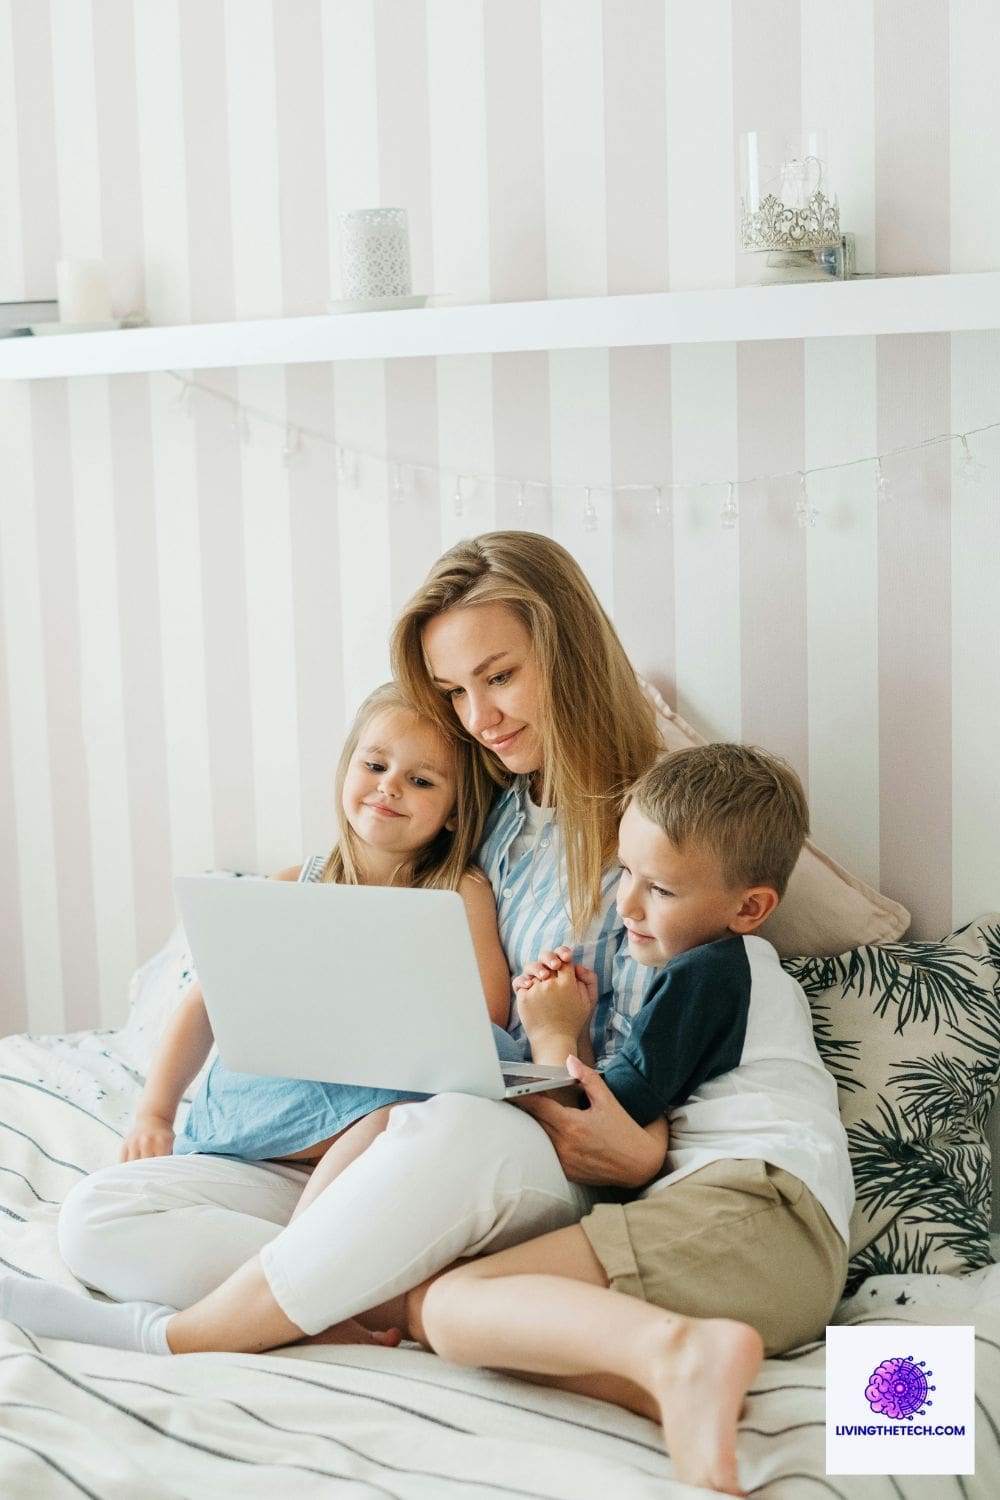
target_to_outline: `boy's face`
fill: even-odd
[[[682,952],[727,935],[745,908],[746,890],[727,886],[716,855],[692,843],[679,848],[631,803],[622,817],[619,832],[619,858],[622,869],[616,904],[627,929],[630,955],[645,966],[663,966]]]

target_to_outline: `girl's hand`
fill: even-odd
[[[541,955],[538,960],[526,965],[523,973],[515,977],[512,982],[515,991],[527,990],[535,981],[549,979],[572,960],[572,950],[565,945],[555,950],[551,950]]]
[[[588,986],[577,978],[574,967],[568,963],[550,978],[536,981],[528,988],[518,992],[518,1012],[529,1041],[534,1062],[563,1067],[567,1055],[574,1052],[580,1032],[587,1023],[592,1007]]]
[[[609,1185],[639,1188],[656,1176],[663,1166],[668,1142],[667,1120],[662,1116],[646,1128],[639,1126],[618,1102],[600,1075],[573,1056],[567,1058],[567,1068],[580,1084],[591,1107],[586,1110],[563,1106],[545,1095],[526,1096],[513,1102],[533,1116],[550,1138],[568,1180],[587,1185]]]
[[[143,1158],[169,1155],[173,1154],[174,1136],[173,1121],[159,1116],[146,1114],[137,1116],[123,1141],[118,1161],[126,1162]]]

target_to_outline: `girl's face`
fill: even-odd
[[[518,774],[530,774],[542,770],[541,702],[540,679],[528,630],[511,608],[501,602],[475,605],[456,605],[427,622],[422,635],[423,648],[434,684],[450,704],[467,732],[494,753],[507,769]]]
[[[407,856],[413,856],[433,841],[443,827],[452,827],[457,787],[453,749],[432,724],[403,709],[387,708],[375,714],[363,728],[345,778],[342,796],[343,813],[364,847],[362,852],[369,878],[388,877]]]

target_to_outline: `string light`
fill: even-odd
[[[800,528],[813,527],[816,523],[818,512],[812,503],[808,493],[807,481],[805,472],[799,472],[799,494],[795,504],[795,512]]]
[[[980,483],[986,471],[985,466],[976,460],[970,449],[966,434],[961,434],[960,439],[962,447],[962,456],[960,460],[960,474],[963,481],[976,486]]]
[[[170,405],[171,412],[193,417],[196,397],[224,402],[231,410],[231,423],[244,445],[251,441],[254,423],[285,429],[282,459],[286,466],[298,461],[310,442],[334,448],[338,479],[343,488],[358,489],[361,460],[382,467],[393,499],[400,502],[413,493],[422,474],[435,482],[450,475],[454,480],[454,515],[462,517],[477,484],[489,484],[495,493],[501,486],[514,487],[517,518],[523,519],[530,506],[530,492],[533,487],[545,494],[546,484],[538,480],[492,475],[459,474],[438,465],[405,464],[388,454],[345,445],[330,433],[285,421],[246,404],[231,396],[174,371],[167,372],[180,386]],[[811,468],[748,476],[739,481],[717,478],[667,483],[659,481],[600,487],[613,500],[617,495],[631,493],[649,497],[653,521],[667,525],[671,518],[671,497],[678,493],[718,490],[724,484],[727,494],[719,515],[724,529],[733,530],[738,522],[737,486],[795,477],[800,487],[794,510],[800,526],[814,526],[820,514],[808,495],[808,476],[874,464],[878,503],[890,503],[895,496],[882,460],[944,443],[960,442],[959,476],[970,484],[979,484],[988,471],[970,450],[969,438],[1000,429],[1000,420],[960,433],[945,433],[884,452]],[[583,493],[583,528],[589,532],[599,529],[593,486],[572,485],[559,487]]]
[[[583,527],[586,532],[593,533],[598,529],[598,515],[593,502],[591,487],[587,486],[585,492],[583,514]]]
[[[891,502],[893,495],[889,482],[883,470],[881,457],[875,459],[876,467],[876,479],[877,499],[880,504]]]
[[[722,529],[731,530],[736,528],[738,517],[738,510],[735,492],[735,482],[729,481],[727,489],[727,495],[720,514]]]

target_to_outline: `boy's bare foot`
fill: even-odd
[[[668,1451],[677,1480],[728,1495],[741,1496],[736,1454],[737,1425],[745,1395],[763,1360],[763,1345],[760,1335],[751,1326],[730,1320],[673,1318],[650,1332],[651,1347],[647,1365],[647,1385],[658,1403]]]
[[[398,1328],[382,1331],[374,1331],[364,1327],[362,1323],[355,1319],[349,1319],[311,1336],[306,1336],[299,1341],[300,1344],[360,1344],[387,1347],[395,1347],[401,1342],[402,1334]]]

